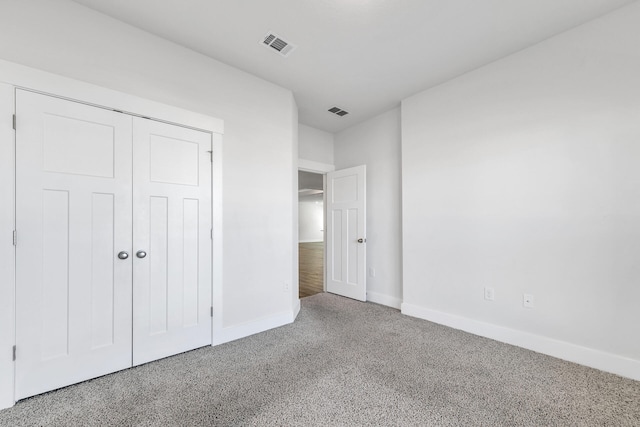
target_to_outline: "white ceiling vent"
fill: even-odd
[[[328,111],[341,117],[345,116],[346,115],[350,113],[335,106],[329,109],[328,110]]]
[[[297,46],[290,43],[286,41],[279,36],[272,32],[268,32],[259,43],[266,47],[274,50],[278,52],[281,56],[287,57]]]

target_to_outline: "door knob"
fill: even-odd
[[[122,260],[126,260],[129,256],[128,252],[124,251],[122,251],[117,254],[118,258]]]
[[[140,250],[136,252],[136,256],[141,259],[146,257],[147,253],[145,251],[141,250]]]
[[[360,238],[356,241],[359,243],[363,243],[367,240],[366,239]]]

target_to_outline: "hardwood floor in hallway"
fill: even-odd
[[[301,298],[324,292],[324,242],[314,242],[310,243],[299,243],[299,297]]]

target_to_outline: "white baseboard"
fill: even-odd
[[[12,396],[13,396],[13,387],[12,387],[11,392],[11,397],[8,396],[0,400],[0,410],[7,409],[14,406],[15,403]],[[11,380],[11,387],[12,385],[13,386],[13,382]]]
[[[401,307],[401,312],[406,315],[419,318],[474,334],[548,355],[565,360],[636,380],[640,380],[640,361],[617,355],[530,333],[437,311],[414,305],[403,303]]]
[[[391,307],[397,309],[401,309],[402,300],[398,298],[375,292],[367,291],[367,301]]]
[[[294,310],[287,311],[275,314],[270,316],[245,323],[224,328],[213,333],[213,346],[229,342],[272,329],[289,324],[293,322],[297,313],[294,306]],[[299,300],[298,302],[298,312],[299,310]]]

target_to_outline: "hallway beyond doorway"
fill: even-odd
[[[324,242],[311,242],[307,243],[299,243],[299,297],[302,298],[324,292]]]

